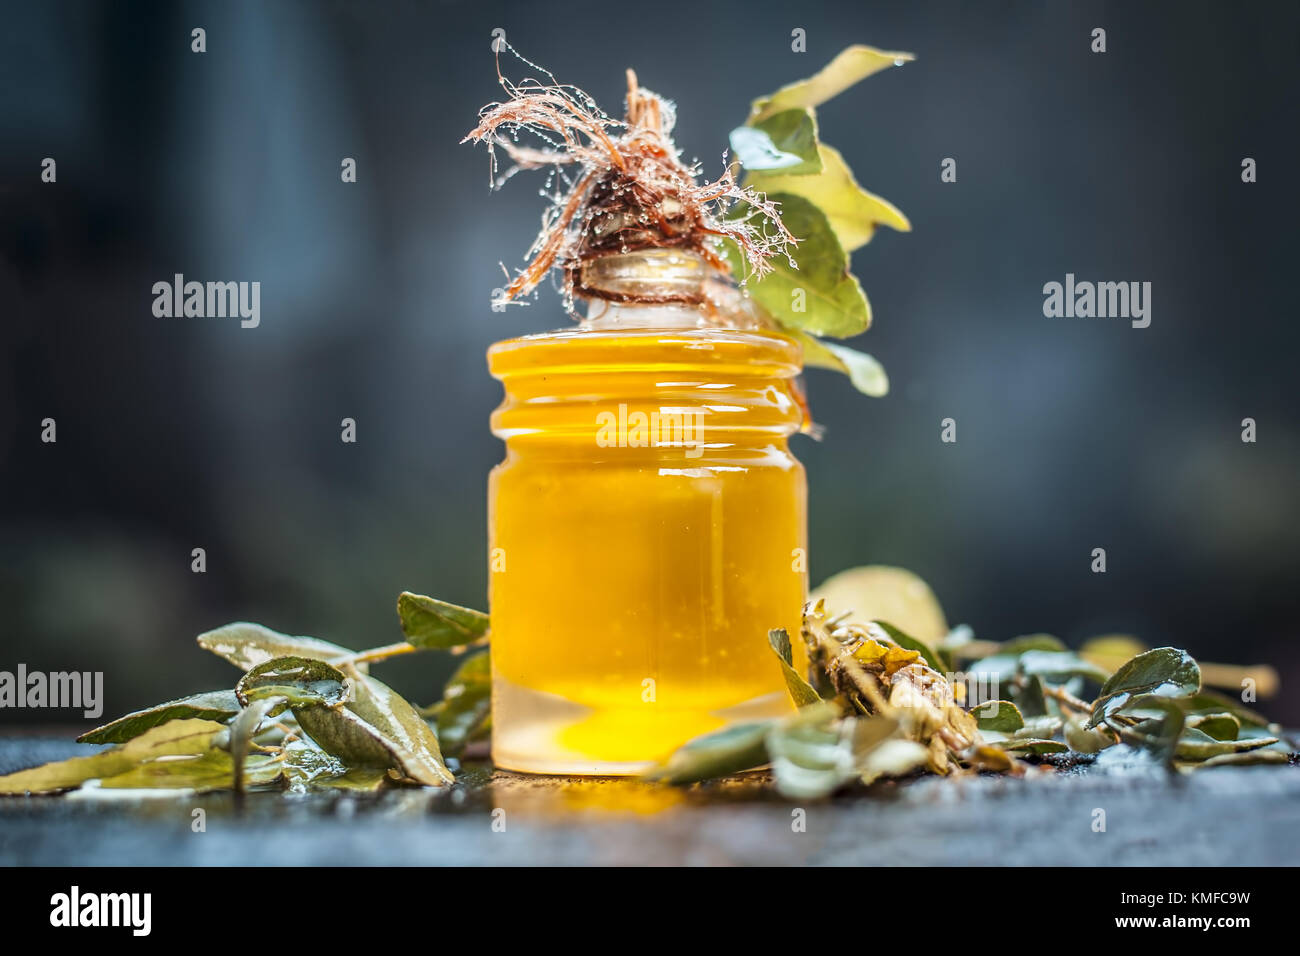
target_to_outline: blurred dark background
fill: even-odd
[[[1300,724],[1297,358],[1295,289],[1300,11],[1295,3],[674,3],[5,3],[0,41],[0,489],[0,668],[104,670],[107,715],[233,681],[234,670],[194,648],[195,633],[238,618],[359,647],[399,640],[394,597],[404,587],[477,607],[485,604],[485,476],[502,452],[486,425],[501,390],[484,370],[491,341],[568,323],[554,293],[501,315],[488,307],[502,267],[517,267],[539,224],[538,174],[489,194],[487,154],[457,143],[498,90],[490,41],[497,26],[520,51],[620,114],[626,65],[679,106],[678,142],[712,177],[752,98],[816,71],[848,42],[916,52],[918,61],[873,77],[819,111],[824,139],[841,149],[863,182],[911,216],[912,234],[883,231],[853,259],[874,306],[877,325],[855,344],[884,361],[895,389],[884,401],[857,396],[840,377],[814,371],[808,386],[825,441],[795,440],[810,475],[813,580],[861,562],[905,565],[932,582],[950,617],[990,639],[1048,630],[1072,642],[1116,630],[1222,662],[1273,662],[1283,674],[1283,696],[1260,705],[1277,718]],[[261,327],[241,330],[236,319],[155,319],[151,286],[179,271],[192,279],[261,281]],[[1070,272],[1082,279],[1152,281],[1153,322],[1044,318],[1042,286]],[[433,698],[443,659],[387,663],[379,673],[420,702]],[[0,710],[0,721],[53,722],[68,713]],[[958,420],[958,443],[939,442],[942,418]],[[1092,548],[1107,548],[1108,573],[1090,573]],[[358,183],[340,182],[342,157],[357,159]],[[940,183],[942,158],[958,160],[958,182]],[[57,184],[40,182],[42,158],[57,159]],[[1241,183],[1241,160],[1258,160],[1258,183]],[[357,444],[339,441],[343,417],[357,420]],[[1107,53],[1089,51],[1094,26],[1107,29]],[[191,53],[191,28],[207,30],[207,53]],[[39,440],[44,417],[57,419],[57,444]],[[191,573],[192,548],[206,548],[207,573]],[[1258,443],[1240,441],[1245,416],[1258,421]],[[793,28],[807,30],[807,53],[791,52]]]

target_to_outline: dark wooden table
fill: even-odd
[[[760,772],[682,791],[624,780],[529,777],[471,765],[451,791],[397,790],[375,795],[315,794],[310,795],[252,794],[239,803],[231,794],[93,795],[0,798],[0,865],[317,865],[556,864],[1127,865],[1293,865],[1300,861],[1300,766],[1225,768],[1172,778],[1159,768],[1133,764],[1111,768],[1102,765],[1017,780],[986,776],[957,779],[920,779],[802,805],[776,797]],[[88,751],[64,739],[12,734],[0,737],[0,774]],[[1098,809],[1105,812],[1105,832],[1093,831]],[[198,809],[207,820],[202,833],[192,827]]]

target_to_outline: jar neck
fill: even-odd
[[[587,311],[581,327],[591,330],[663,329],[711,328],[758,329],[762,326],[751,304],[726,276],[697,251],[668,247],[609,254],[590,259],[579,266],[576,293],[587,301]]]
[[[712,329],[651,329],[612,331],[580,329],[499,342],[489,350],[489,369],[505,386],[505,400],[492,416],[493,431],[514,449],[539,448],[589,455],[604,453],[611,433],[620,441],[619,450],[658,458],[720,454],[781,446],[803,423],[801,406],[793,391],[793,380],[800,370],[800,347],[791,338],[775,333]]]

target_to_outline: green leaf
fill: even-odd
[[[1048,715],[1047,699],[1044,690],[1042,678],[1037,675],[1029,675],[1021,686],[1013,686],[1011,694],[1014,702],[1026,718],[1040,717]],[[973,671],[978,669],[978,665],[974,665]]]
[[[722,730],[695,738],[676,750],[668,759],[645,774],[646,779],[671,784],[689,784],[752,769],[768,763],[766,743],[767,735],[775,720],[733,725]]]
[[[1018,656],[1028,651],[1067,651],[1067,647],[1060,639],[1052,635],[1043,633],[1018,636],[999,644],[999,655],[1009,655]]]
[[[359,674],[352,681],[355,698],[343,708],[311,705],[294,707],[294,713],[305,732],[324,750],[342,759],[350,766],[396,769],[409,779],[426,786],[442,786],[454,783],[454,777],[445,766],[436,736],[422,716],[404,698],[374,678]]]
[[[92,744],[122,743],[138,736],[149,729],[176,719],[197,718],[224,723],[240,711],[241,706],[234,692],[228,689],[201,693],[156,705],[152,707],[133,712],[87,732],[77,738],[78,742]]]
[[[1188,712],[1227,712],[1237,719],[1243,727],[1266,728],[1273,726],[1267,717],[1245,706],[1239,699],[1205,687],[1201,691],[1184,702]]]
[[[1290,763],[1288,755],[1280,750],[1272,749],[1259,749],[1250,751],[1219,754],[1203,760],[1179,762],[1180,769],[1198,770],[1226,766],[1267,765],[1286,765]]]
[[[800,708],[821,702],[822,698],[803,676],[794,669],[791,644],[789,636],[785,629],[780,628],[769,631],[768,637],[770,645],[778,657],[788,690],[795,705]]]
[[[1025,724],[1024,717],[1013,702],[1002,700],[983,703],[970,710],[976,718],[978,728],[982,731],[993,731],[1005,733],[1013,733],[1023,728]]]
[[[321,750],[307,742],[299,740],[286,747],[283,768],[289,791],[298,793],[324,789],[333,789],[372,792],[379,789],[390,779],[387,770],[374,768],[349,768],[338,758]]]
[[[123,773],[102,780],[99,785],[105,789],[183,789],[206,792],[232,789],[237,786],[233,756],[223,750],[213,749],[196,756],[151,760]],[[244,764],[241,785],[246,789],[266,787],[276,783],[282,775],[282,767],[272,756],[256,754],[247,758]]]
[[[402,592],[399,596],[397,608],[403,633],[412,645],[425,649],[449,649],[470,644],[484,637],[488,632],[489,616],[481,612],[409,592]]]
[[[900,777],[926,766],[930,756],[928,748],[916,741],[898,738],[883,739],[859,758],[856,768],[862,783],[869,784],[883,777]]]
[[[863,45],[853,45],[842,51],[825,67],[812,77],[783,87],[772,95],[754,100],[748,122],[752,124],[780,110],[802,107],[814,107],[825,102],[869,76],[882,70],[915,59],[911,53],[883,51]]]
[[[1213,713],[1205,714],[1189,712],[1186,721],[1186,726],[1197,730],[1216,740],[1238,740],[1241,728],[1240,720],[1229,713]]]
[[[1088,727],[1095,727],[1104,719],[1140,695],[1170,698],[1190,697],[1200,691],[1200,670],[1194,659],[1183,650],[1163,646],[1138,655],[1123,665],[1104,683],[1094,704]]]
[[[1116,705],[1104,718],[1108,726],[1115,730],[1123,741],[1132,745],[1148,749],[1162,756],[1172,768],[1177,744],[1183,733],[1185,722],[1185,714],[1178,702],[1171,697],[1152,693],[1127,697]],[[1147,718],[1132,726],[1122,720],[1122,716],[1142,716]],[[1154,717],[1146,716],[1152,714],[1161,715]]]
[[[1263,737],[1227,740],[1216,739],[1208,734],[1196,729],[1188,728],[1183,733],[1177,744],[1176,757],[1181,760],[1201,760],[1226,754],[1243,753],[1267,747],[1279,742],[1279,737]]]
[[[771,114],[753,125],[742,126],[732,130],[729,138],[732,150],[745,168],[750,171],[779,170],[787,176],[821,173],[823,166],[818,151],[816,119],[810,109],[794,108]]]
[[[255,623],[237,622],[199,635],[197,641],[200,646],[246,671],[273,659],[292,656],[320,660],[336,660],[353,655],[353,651],[335,644],[309,637],[285,635]]]
[[[871,322],[870,305],[857,279],[849,272],[847,256],[835,235],[824,212],[808,200],[790,193],[769,194],[769,199],[780,203],[781,218],[787,228],[800,242],[793,254],[797,268],[781,257],[771,260],[772,270],[761,279],[749,277],[745,287],[758,304],[784,327],[840,338],[850,337],[866,330]],[[738,279],[745,280],[745,262],[734,243],[727,242],[722,246]]]
[[[920,653],[924,661],[932,668],[941,673],[946,673],[948,669],[948,662],[925,642],[911,636],[888,622],[877,620],[872,622],[868,629],[879,628],[892,641],[907,650],[914,650]]]
[[[1108,672],[1071,651],[1059,649],[1061,643],[1049,635],[1032,635],[1004,643],[997,652],[971,665],[968,671],[985,675],[1001,683],[1009,682],[1015,675],[1036,676],[1056,683],[1074,676],[1085,677],[1101,684],[1110,676]]]
[[[838,709],[829,703],[800,710],[793,718],[782,721],[772,728],[768,735],[767,745],[776,786],[783,795],[796,799],[814,799],[826,796],[858,776],[858,756],[854,751],[852,735],[853,721],[838,721]]]
[[[1063,680],[1073,676],[1085,677],[1099,684],[1105,682],[1109,676],[1109,672],[1069,651],[1057,652],[1038,650],[1030,650],[1020,654],[1019,663],[1021,673],[1040,676],[1051,681]]]
[[[309,705],[338,706],[352,699],[350,681],[340,670],[321,660],[301,657],[280,657],[265,662],[248,671],[237,684],[235,692],[240,703],[246,706],[252,701],[270,698],[282,698],[287,705],[294,707]]]
[[[287,697],[266,696],[249,701],[246,707],[239,713],[231,724],[229,738],[229,751],[233,772],[233,789],[238,793],[244,792],[247,784],[248,756],[253,744],[253,740],[265,719],[275,711],[283,710],[291,703]]]
[[[180,754],[197,755],[206,752],[219,734],[224,735],[226,729],[221,723],[199,719],[177,719],[150,729],[125,743],[96,754],[52,763],[0,777],[0,794],[46,793],[78,787],[87,780],[108,778],[128,771],[147,760]]]
[[[462,752],[466,744],[480,734],[490,716],[491,698],[491,675],[489,651],[469,656],[455,671],[444,687],[443,698],[432,710],[437,725],[437,737],[443,753],[448,756],[457,756]]]
[[[899,231],[910,231],[911,226],[905,215],[888,201],[871,193],[859,185],[841,154],[822,142],[816,149],[822,172],[811,175],[788,175],[794,170],[774,172],[750,172],[745,181],[746,186],[767,194],[786,193],[797,195],[810,201],[825,213],[833,231],[845,252],[852,252],[870,241],[878,225],[886,225]]]
[[[1100,728],[1086,729],[1082,720],[1071,717],[1066,719],[1064,729],[1065,740],[1071,749],[1079,753],[1094,754],[1115,744],[1115,739]]]

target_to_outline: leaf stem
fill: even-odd
[[[358,652],[335,663],[339,666],[366,663],[384,660],[391,657],[414,652],[419,649],[406,641]]]
[[[1044,695],[1052,697],[1065,706],[1080,713],[1091,713],[1092,705],[1083,701],[1071,694],[1063,687],[1054,686],[1043,682],[1042,686]]]

